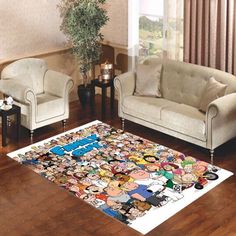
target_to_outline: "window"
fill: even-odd
[[[143,60],[147,57],[157,56],[158,57],[162,57],[179,60],[183,60],[183,0],[133,0],[132,11],[133,16],[131,20],[137,22],[130,25],[133,29],[129,29],[129,34],[136,35],[137,39],[133,39],[133,42],[136,42],[136,48],[135,53],[137,57],[138,54],[139,60]],[[136,25],[138,27],[132,27]],[[133,11],[137,11],[136,13]]]
[[[164,0],[139,0],[139,55],[140,59],[144,58],[148,56],[162,56],[163,40],[164,17]]]

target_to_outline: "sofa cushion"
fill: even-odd
[[[213,101],[219,97],[224,96],[227,86],[227,85],[221,83],[217,81],[216,81],[214,77],[211,77],[208,81],[206,85],[206,87],[201,98],[201,101],[199,109],[200,110],[204,112],[206,112],[208,105]]]
[[[37,105],[38,103],[37,110],[37,118],[36,122],[40,122],[48,119],[52,119],[52,115],[53,113],[55,117],[62,115],[65,111],[64,105],[65,107],[64,99],[59,97],[44,93],[37,96]]]
[[[160,82],[161,72],[162,66],[161,64],[155,65],[146,65],[140,64],[137,66],[136,73],[136,82],[135,95],[144,96],[161,97]]]
[[[123,112],[130,115],[134,117],[139,117],[139,118],[150,122],[155,123],[160,119],[161,110],[165,107],[170,106],[174,106],[177,104],[175,103],[162,98],[145,97],[135,96],[127,96],[129,97],[125,97],[123,104]]]
[[[193,107],[188,105],[182,104],[176,104],[175,106],[171,105],[167,107],[164,107],[161,111],[161,120],[163,121],[163,125],[170,129],[171,129],[189,136],[205,141],[206,139],[205,133],[206,129],[205,120],[205,115],[196,108]]]

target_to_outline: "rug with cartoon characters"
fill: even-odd
[[[171,149],[134,135],[112,127],[99,121],[95,121],[88,124],[27,147],[8,154],[13,159],[27,166],[37,173],[51,181],[110,216],[115,218],[127,225],[144,234],[152,229],[198,198],[224,180],[233,174],[229,171],[212,166],[205,162]]]

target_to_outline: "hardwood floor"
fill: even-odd
[[[15,139],[16,134],[14,125],[8,129],[8,144],[5,148],[1,147],[0,162],[0,235],[8,236],[21,235],[58,235],[77,235],[81,236],[92,235],[104,235],[134,236],[140,234],[129,227],[104,214],[103,213],[38,175],[28,168],[17,163],[6,156],[7,153],[30,144],[30,138],[27,130],[23,128],[21,138],[19,142]],[[146,235],[150,236],[165,235],[171,236],[194,235],[200,236],[209,235],[236,235],[236,177],[234,175],[194,202],[185,208],[165,222]],[[209,154],[207,150],[177,139],[141,126],[127,121],[126,124],[126,130],[135,134],[172,148],[187,154],[209,162]],[[120,127],[120,121],[115,112],[111,118],[109,110],[106,117],[101,118],[101,97],[96,95],[96,111],[94,115],[91,114],[89,107],[84,110],[81,108],[79,102],[73,102],[70,106],[70,118],[65,129],[68,130],[97,119],[101,120],[118,128]],[[215,164],[220,167],[224,168],[236,173],[236,140],[232,140],[216,150],[215,157]],[[33,143],[63,132],[62,123],[58,123],[35,130]],[[107,103],[107,108],[111,107]]]

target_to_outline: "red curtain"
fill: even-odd
[[[185,0],[184,5],[184,61],[196,64],[203,65],[219,69],[236,75],[236,0]]]

